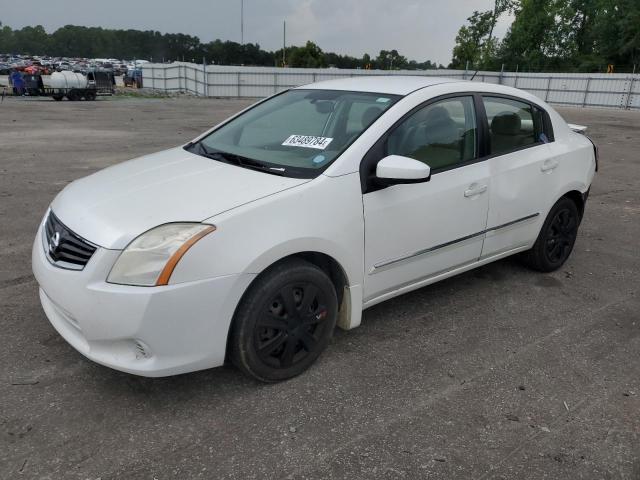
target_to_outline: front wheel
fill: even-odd
[[[580,216],[575,202],[564,196],[553,206],[545,221],[533,248],[523,254],[522,258],[525,264],[531,268],[543,272],[549,272],[557,270],[566,262],[572,251],[575,243],[580,222]]]
[[[246,373],[264,382],[276,382],[296,376],[306,370],[320,355],[329,343],[337,320],[338,310],[337,296],[333,283],[321,269],[303,260],[291,260],[272,267],[259,277],[242,300],[234,318],[229,347],[233,363]]]

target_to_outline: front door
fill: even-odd
[[[489,166],[484,162],[478,162],[478,125],[472,96],[459,96],[438,101],[417,109],[389,133],[385,143],[384,155],[401,155],[423,161],[432,168],[432,176],[429,182],[405,185],[397,185],[363,193],[365,226],[365,302],[455,268],[475,262],[480,258],[487,219],[490,183]]]

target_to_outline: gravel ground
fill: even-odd
[[[562,109],[567,120],[588,125],[601,150],[601,170],[596,179],[574,254],[563,269],[553,274],[534,273],[507,259],[395,299],[365,311],[362,327],[350,332],[338,331],[327,353],[308,373],[280,385],[261,385],[226,367],[165,379],[141,379],[93,364],[67,345],[50,326],[41,310],[30,268],[30,249],[38,222],[55,194],[69,181],[124,160],[179,144],[248,104],[247,100],[149,99],[110,99],[91,103],[8,98],[0,107],[0,478],[84,479],[257,478],[425,478],[640,479],[640,162],[640,112]]]

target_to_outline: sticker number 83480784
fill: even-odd
[[[282,144],[283,146],[300,147],[317,149],[322,150],[326,149],[331,142],[332,142],[333,138],[315,136],[295,135],[290,135]]]

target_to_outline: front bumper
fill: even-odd
[[[83,271],[72,271],[53,266],[46,257],[42,242],[41,224],[36,237],[32,251],[33,272],[40,287],[40,297],[43,308],[52,325],[66,341],[89,359],[114,369],[138,375],[153,377],[173,375],[219,366],[224,362],[228,330],[237,304],[254,276],[241,274],[158,287],[139,287],[108,284],[105,280],[120,251],[98,248]]]

